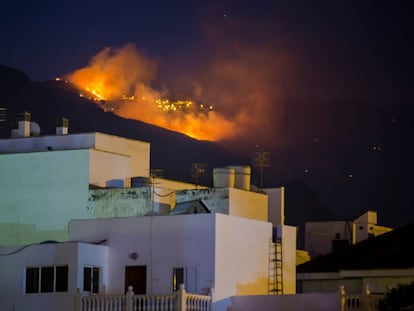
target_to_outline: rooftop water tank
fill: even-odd
[[[250,191],[251,171],[251,167],[249,166],[229,166],[229,168],[231,168],[235,170],[235,183],[234,187],[238,189],[240,189]]]
[[[229,187],[233,188],[235,183],[235,169],[233,168],[227,167],[224,167],[220,168],[214,168],[213,171],[213,183],[215,188],[225,188]]]
[[[151,185],[151,178],[147,177],[144,177],[140,176],[138,177],[131,177],[130,184],[131,187],[147,187]]]
[[[124,188],[124,180],[120,179],[110,179],[112,180],[107,180],[106,183],[106,187],[109,188]]]

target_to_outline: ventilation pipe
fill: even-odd
[[[21,112],[18,114],[17,123],[17,127],[12,129],[11,135],[13,138],[18,137],[29,137],[30,135],[30,128],[31,114],[28,112]]]

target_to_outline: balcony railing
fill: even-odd
[[[341,286],[340,290],[342,298],[341,301],[341,311],[375,311],[379,310],[378,307],[379,301],[383,298],[383,294],[371,294],[368,285],[365,289],[365,293],[349,295],[345,293],[345,290],[343,286]]]
[[[128,292],[124,295],[94,295],[84,296],[79,288],[75,294],[74,311],[211,311],[212,298],[211,296],[191,294],[186,292],[184,285],[181,285],[178,291],[172,294],[160,295],[135,295],[131,286],[128,288]]]

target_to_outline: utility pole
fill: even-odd
[[[207,164],[201,163],[192,163],[191,170],[191,177],[195,178],[195,181],[196,189],[200,178],[205,176],[207,172]]]

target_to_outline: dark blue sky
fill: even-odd
[[[413,66],[413,10],[408,1],[193,1],[132,1],[128,0],[110,1],[106,0],[70,1],[4,1],[0,11],[1,42],[0,63],[23,70],[34,80],[47,80],[70,72],[86,65],[91,57],[107,46],[118,47],[133,42],[141,52],[160,61],[159,74],[156,83],[173,83],[200,75],[217,59],[237,57],[236,53],[254,47],[267,50],[267,55],[274,53],[274,61],[282,63],[280,73],[275,80],[287,97],[328,100],[349,97],[353,99],[389,100],[396,95],[407,101],[412,98],[411,81]],[[266,66],[266,62],[258,65]]]

